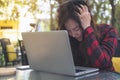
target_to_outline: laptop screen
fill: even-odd
[[[74,65],[72,53],[69,41],[69,39],[67,31],[63,30],[63,32],[61,29],[60,31],[56,31],[40,32],[26,32],[22,33],[22,35],[25,47],[27,54],[28,60],[31,68],[35,69],[36,70],[48,72],[63,74],[68,75],[75,75],[75,67]]]

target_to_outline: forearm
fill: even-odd
[[[87,48],[87,54],[88,52],[89,59],[92,64],[92,66],[100,68],[103,67],[107,67],[111,64],[111,60],[113,55],[115,52],[115,48],[117,45],[117,40],[116,36],[108,36],[110,35],[106,36],[106,40],[105,38],[101,43],[101,45],[96,38],[94,32],[93,34],[94,31],[92,27],[88,27],[85,32],[84,40],[86,44]],[[116,35],[115,32],[114,35]]]

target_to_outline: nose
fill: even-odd
[[[73,32],[71,32],[71,36],[75,38],[75,33]]]

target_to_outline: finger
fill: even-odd
[[[84,6],[85,11],[88,12],[89,12],[88,7],[86,6]]]
[[[81,15],[83,12],[84,12],[82,8],[78,8]]]
[[[80,14],[79,6],[76,6],[75,12]]]
[[[86,10],[86,9],[84,5],[81,5],[81,8],[84,13]]]
[[[79,13],[76,14],[80,17],[82,15]]]
[[[78,16],[81,21],[82,15],[81,14],[77,13]]]
[[[88,7],[85,5],[81,5],[83,11],[85,12],[89,12]]]
[[[78,6],[75,7],[77,7],[76,12],[80,14],[82,13],[82,9]]]

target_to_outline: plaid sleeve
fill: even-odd
[[[91,66],[96,67],[102,69],[106,68],[110,68],[111,64],[112,66],[112,60],[111,62],[112,56],[113,56],[115,52],[115,48],[117,47],[117,36],[116,32],[114,28],[111,28],[107,30],[105,30],[102,32],[106,34],[103,35],[105,36],[103,40],[99,43],[95,36],[94,31],[92,27],[88,27],[84,32],[84,40],[86,44],[87,48],[87,52],[89,57],[90,63],[91,61]]]

